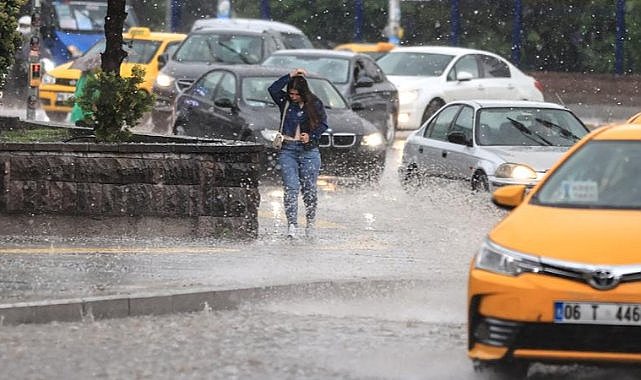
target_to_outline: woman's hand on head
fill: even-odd
[[[290,74],[291,77],[300,76],[306,76],[307,74],[306,70],[305,70],[301,68],[296,68],[291,71]]]

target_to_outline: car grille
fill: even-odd
[[[637,326],[592,325],[541,323],[522,323],[491,318],[481,318],[473,327],[474,338],[478,342],[494,346],[508,347],[512,350],[518,349],[605,352],[641,353],[641,347],[638,342],[641,338],[641,328]]]
[[[339,133],[331,134],[324,133],[321,137],[319,144],[320,147],[350,148],[356,144],[356,135],[352,133]]]
[[[70,79],[60,78],[56,78],[55,80],[55,84],[57,85],[70,86],[75,87],[77,82],[77,79]]]
[[[185,79],[180,79],[176,81],[177,85],[177,86],[180,91],[184,91],[187,88],[194,82],[193,80]]]
[[[617,286],[619,283],[641,281],[641,266],[603,266],[587,265],[547,259],[541,259],[542,270],[541,273],[585,283],[587,283],[595,289],[604,290],[611,289]]]

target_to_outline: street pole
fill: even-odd
[[[355,24],[354,37],[354,41],[358,42],[362,42],[362,37],[363,15],[363,0],[355,0]]]
[[[225,19],[229,19],[231,16],[231,0],[218,0],[217,13],[217,18]]]
[[[400,43],[400,39],[399,35],[401,30],[400,27],[400,20],[401,16],[400,11],[400,0],[389,0],[388,24],[386,28],[386,33],[389,42],[397,45]]]
[[[270,7],[269,0],[261,0],[261,8],[260,6],[261,12],[261,18],[266,20],[270,20],[271,18],[271,11]]]
[[[450,41],[450,45],[455,46],[459,46],[459,29],[460,17],[459,4],[458,0],[451,0],[451,28]]]
[[[31,34],[29,42],[28,69],[29,87],[27,101],[27,110],[26,114],[27,120],[35,120],[37,104],[38,102],[38,88],[40,81],[42,69],[40,61],[40,35],[41,13],[40,9],[41,5],[40,0],[33,0],[32,6],[31,27]]]
[[[521,0],[514,0],[513,28],[512,29],[512,43],[511,60],[517,67],[520,66],[521,47],[522,43],[521,41],[522,29],[522,5]]]

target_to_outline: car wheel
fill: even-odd
[[[401,173],[401,177],[400,179],[402,188],[408,193],[411,194],[415,193],[421,185],[421,177],[417,167],[413,164],[409,164],[405,171]]]
[[[63,122],[66,120],[68,113],[64,112],[46,112],[46,114],[50,121],[55,122]]]
[[[439,99],[432,99],[426,108],[423,114],[421,121],[421,125],[422,125],[437,111],[446,103],[443,100]]]
[[[476,191],[481,192],[479,191],[487,192],[490,190],[489,187],[489,182],[488,178],[486,174],[480,171],[477,171],[473,176],[471,180],[471,187],[473,191]]]
[[[387,142],[388,146],[392,145],[394,141],[396,132],[395,123],[395,118],[393,113],[389,113],[386,123],[385,137]]]

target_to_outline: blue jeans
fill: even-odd
[[[297,225],[298,197],[299,190],[302,194],[303,200],[306,210],[306,217],[308,222],[314,220],[316,215],[317,201],[317,186],[316,184],[320,169],[321,163],[321,156],[318,148],[314,148],[310,150],[305,150],[302,143],[298,142],[289,142],[282,145],[279,158],[284,191],[284,204],[286,217],[289,224]]]

